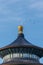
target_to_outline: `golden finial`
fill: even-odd
[[[18,32],[19,34],[23,33],[23,26],[18,26]]]

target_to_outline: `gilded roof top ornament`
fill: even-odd
[[[23,33],[23,26],[19,25],[21,26],[18,26],[18,32],[19,34]]]

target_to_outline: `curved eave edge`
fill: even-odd
[[[1,48],[0,47],[0,51],[2,51],[6,49],[13,48],[22,48],[20,47],[27,48],[33,48],[38,49],[43,51],[43,48],[36,46],[32,45],[34,46],[23,45],[25,46],[21,45],[18,46],[19,45],[17,45],[15,46],[8,46]]]

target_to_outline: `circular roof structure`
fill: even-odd
[[[32,44],[28,41],[25,39],[23,32],[23,28],[24,27],[20,26],[18,28],[19,33],[17,39],[10,44],[2,48],[0,48],[0,56],[6,55],[7,54],[6,51],[6,49],[8,53],[9,49],[15,48],[13,49],[20,48],[24,48],[22,49],[26,48],[28,51],[30,53],[38,55],[40,57],[42,57],[43,55],[43,48],[38,47]],[[9,53],[11,53],[10,51]],[[24,51],[23,50],[23,52],[24,52]],[[26,52],[27,52],[27,51],[26,50]]]

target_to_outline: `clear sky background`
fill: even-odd
[[[23,25],[24,29],[24,32],[25,38],[33,44],[35,45],[43,48],[43,0],[0,0],[0,48],[9,44],[17,38],[18,32],[18,27],[17,29],[18,25]],[[39,62],[42,62],[43,64],[43,58],[39,60],[41,61]],[[0,58],[0,63],[2,63],[2,61]]]

